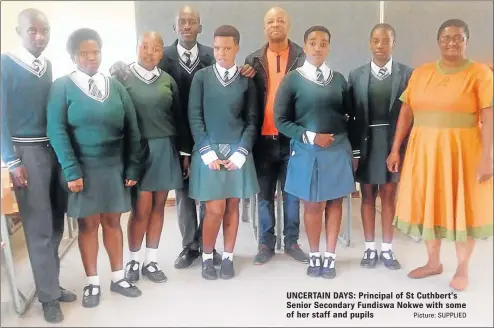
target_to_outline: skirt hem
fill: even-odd
[[[472,237],[474,239],[485,239],[493,236],[493,224],[477,227],[467,227],[466,231],[455,231],[442,226],[436,226],[428,228],[425,228],[423,224],[412,224],[399,219],[398,217],[395,217],[393,223],[396,228],[407,235],[421,238],[424,240],[444,239],[449,241],[460,242],[466,242],[468,237]]]

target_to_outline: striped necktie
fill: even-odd
[[[32,64],[33,69],[37,72],[39,72],[41,69],[41,65],[42,65],[40,60],[39,59],[35,59]]]
[[[381,67],[378,73],[378,78],[382,80],[383,80],[389,76],[389,75],[388,71],[386,67],[382,67],[382,69]]]
[[[229,154],[231,150],[231,146],[228,144],[219,144],[219,151],[223,156],[228,157]]]
[[[321,83],[324,82],[324,76],[321,69],[319,68],[317,68],[316,71],[317,81]]]
[[[102,94],[100,90],[97,87],[95,82],[92,78],[90,79],[89,80],[89,92],[90,94],[98,99],[100,99],[102,98]]]
[[[190,67],[191,65],[191,52],[187,51],[184,54],[184,55],[186,58],[185,62],[186,66]]]
[[[229,78],[229,72],[227,71],[225,71],[224,77],[224,81],[227,82],[228,82]]]

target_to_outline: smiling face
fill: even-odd
[[[154,33],[147,33],[142,36],[139,41],[138,48],[138,61],[140,65],[150,71],[156,67],[160,61],[163,55],[163,42],[161,38],[158,34],[153,32]]]
[[[200,23],[200,18],[198,13],[194,10],[188,7],[184,7],[178,14],[174,26],[174,30],[177,35],[179,40],[186,43],[191,43],[196,42],[198,34],[202,32],[202,26]]]
[[[330,43],[329,36],[326,32],[320,31],[313,31],[308,35],[304,46],[304,50],[307,57],[307,61],[313,65],[317,67],[321,66],[325,61],[329,53],[329,45]]]
[[[97,73],[101,63],[101,49],[98,43],[94,40],[84,40],[79,44],[79,48],[76,52],[74,56],[74,62],[77,66],[80,71],[90,76],[91,76]]]
[[[395,42],[393,34],[391,30],[384,28],[376,28],[372,33],[370,43],[370,48],[374,58],[382,62],[386,62],[390,59],[393,48],[394,48]]]
[[[464,58],[467,45],[468,41],[466,33],[463,27],[454,26],[450,26],[443,29],[439,36],[438,44],[443,58],[453,61],[455,60],[459,60]]]

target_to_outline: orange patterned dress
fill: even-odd
[[[463,242],[469,237],[478,238],[493,236],[493,183],[492,179],[482,183],[477,182],[477,169],[481,156],[482,147],[479,123],[480,109],[492,107],[493,97],[493,74],[488,66],[469,60],[464,66],[454,71],[443,71],[438,62],[425,64],[415,70],[401,99],[412,108],[414,122],[402,168],[394,225],[404,233],[428,240],[441,239]]]

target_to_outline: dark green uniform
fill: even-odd
[[[106,77],[106,91],[99,100],[85,91],[73,80],[72,74],[56,80],[52,87],[48,103],[48,135],[62,168],[67,181],[72,181],[82,178],[84,184],[82,192],[69,194],[68,216],[82,218],[92,215],[104,213],[121,213],[130,211],[130,195],[129,190],[124,184],[126,179],[138,180],[140,175],[140,157],[141,153],[140,138],[134,105],[127,92],[120,82]]]
[[[170,75],[158,69],[159,75],[148,80],[141,76],[136,68],[137,63],[130,65],[131,74],[123,83],[135,105],[138,125],[141,133],[141,143],[143,150],[141,161],[141,179],[139,183],[139,191],[161,191],[182,188],[183,183],[178,150],[185,151],[189,148],[187,143],[188,139],[183,137],[187,128],[186,123],[182,116],[178,88],[176,83]]]
[[[215,64],[196,73],[192,82],[189,98],[189,120],[192,134],[195,142],[192,156],[190,197],[201,201],[218,200],[232,198],[248,198],[259,192],[257,178],[251,151],[258,128],[258,114],[256,89],[253,81],[240,75],[238,71],[226,83],[219,74]],[[216,152],[219,159],[228,159],[233,153],[238,152],[246,156],[246,161],[240,170],[227,171],[224,167],[218,171],[211,170],[203,161],[201,156],[212,150]],[[220,151],[220,145],[228,145],[228,151]]]

